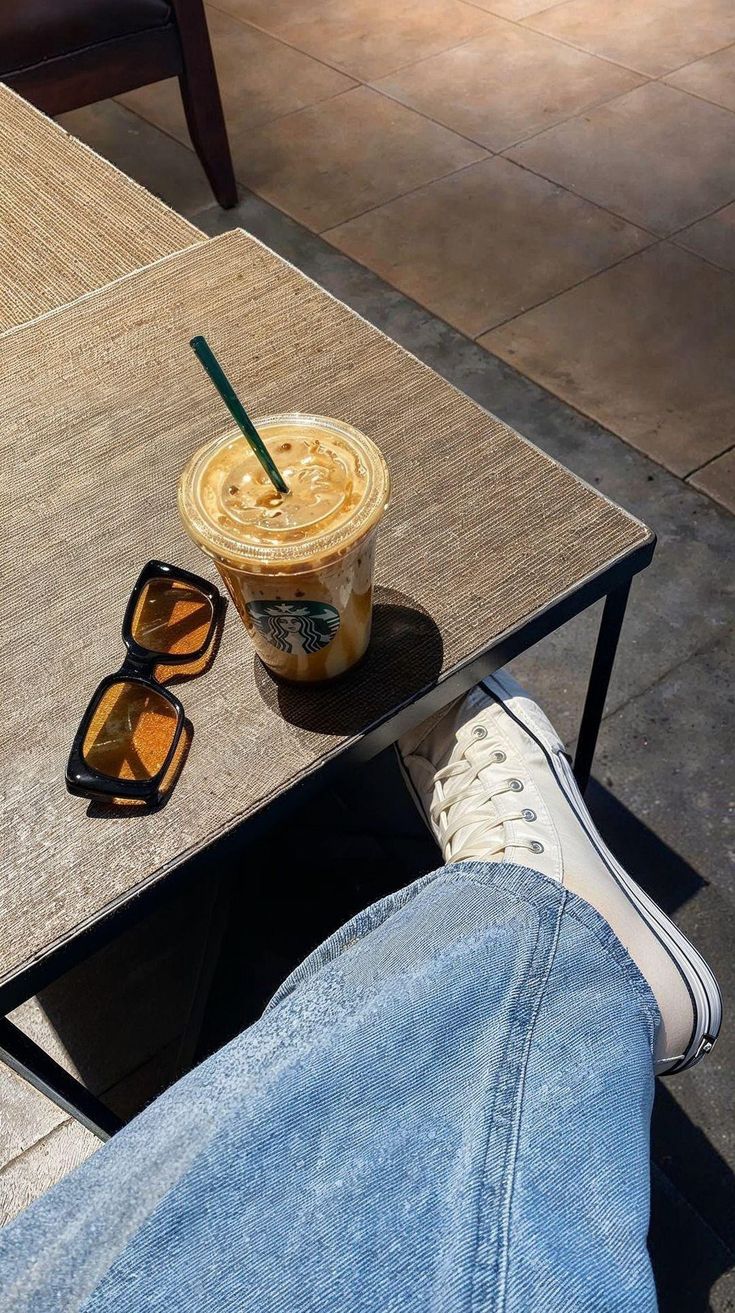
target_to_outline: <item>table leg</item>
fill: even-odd
[[[199,1059],[200,1042],[211,991],[220,957],[220,953],[230,914],[236,874],[235,870],[224,870],[220,873],[214,896],[210,906],[208,923],[188,1017],[181,1037],[175,1065],[175,1080],[185,1074]]]
[[[589,779],[605,702],[630,588],[630,580],[606,595],[580,727],[573,767],[577,782],[582,792],[586,789]]]
[[[11,1022],[6,1018],[0,1018],[0,1060],[71,1116],[104,1141],[110,1138],[123,1124],[122,1120]]]

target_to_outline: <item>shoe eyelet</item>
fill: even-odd
[[[501,750],[496,750],[492,755],[492,760],[497,763],[503,763],[506,759],[506,754]]]
[[[472,731],[472,736],[476,739],[480,740],[486,738],[488,734],[488,732],[486,728],[482,726],[475,726]]]
[[[521,814],[523,819],[528,822],[533,822],[537,820],[537,814],[531,809],[527,809],[529,808],[523,810]]]
[[[510,790],[514,792],[518,792],[522,791],[524,787],[523,783],[519,780],[514,778],[510,778],[507,783]]]
[[[532,841],[530,845],[531,850],[535,853],[540,853],[544,852],[544,845],[538,841]]]

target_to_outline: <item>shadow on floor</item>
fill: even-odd
[[[605,840],[626,869],[633,877],[669,915],[673,915],[683,904],[696,895],[706,882],[695,870],[624,806],[594,778],[590,782],[586,796],[586,802]]]
[[[659,1295],[661,1313],[709,1313],[711,1287],[724,1276],[729,1290],[718,1287],[716,1313],[735,1308],[735,1175],[702,1131],[691,1121],[672,1094],[666,1080],[658,1080],[651,1127],[652,1182],[652,1212],[649,1242]],[[700,875],[593,778],[588,789],[587,803],[604,837],[627,870],[670,916],[706,884]]]
[[[724,1313],[735,1308],[735,1252],[731,1246],[734,1219],[735,1180],[728,1166],[703,1133],[689,1119],[668,1090],[665,1081],[658,1080],[652,1124],[651,1222],[649,1232],[649,1246],[662,1313]],[[712,1302],[711,1291],[717,1286],[716,1302]]]
[[[226,871],[233,887],[224,937],[196,1052],[199,1061],[257,1018],[281,981],[317,944],[361,908],[439,865],[437,849],[407,796],[391,750],[371,762],[344,773],[337,785],[320,792],[291,816],[287,826],[241,849]],[[87,1082],[98,1089],[110,1084],[125,1027],[100,1023],[100,997],[115,999],[114,1016],[127,1012],[154,1029],[150,1043],[178,1029],[189,1007],[208,909],[194,891],[151,919],[116,943],[70,975],[43,996],[43,1005]],[[721,1156],[681,1109],[664,1082],[659,1082],[652,1129],[653,1174],[651,1248],[662,1313],[722,1313],[733,1305],[721,1287],[734,1263],[735,1178]],[[599,826],[631,872],[671,913],[703,887],[703,879],[594,780],[588,798]],[[208,905],[224,864],[212,857],[202,862],[201,885]],[[156,1093],[137,1084],[136,1098],[141,1105]],[[717,1282],[717,1304],[710,1304],[710,1291]],[[145,966],[146,951],[156,969]],[[115,990],[111,970],[122,988]]]

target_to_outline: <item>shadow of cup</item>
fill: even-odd
[[[319,734],[345,736],[359,733],[386,718],[402,705],[411,702],[436,683],[442,668],[443,646],[440,631],[431,616],[412,599],[395,590],[378,587],[375,592],[371,641],[365,656],[359,664],[332,681],[310,684],[287,683],[279,680],[255,657],[254,670],[256,686],[265,703],[292,724]]]

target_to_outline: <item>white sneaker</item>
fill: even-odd
[[[446,862],[475,860],[512,862],[533,868],[580,895],[607,920],[647,980],[657,1000],[662,1018],[654,1053],[657,1073],[683,1070],[712,1049],[721,1024],[721,999],[717,982],[701,956],[669,918],[620,866],[596,829],[576,783],[564,746],[543,712],[505,670],[487,679],[448,709],[429,719],[399,741],[398,754],[409,789],[438,841]]]

